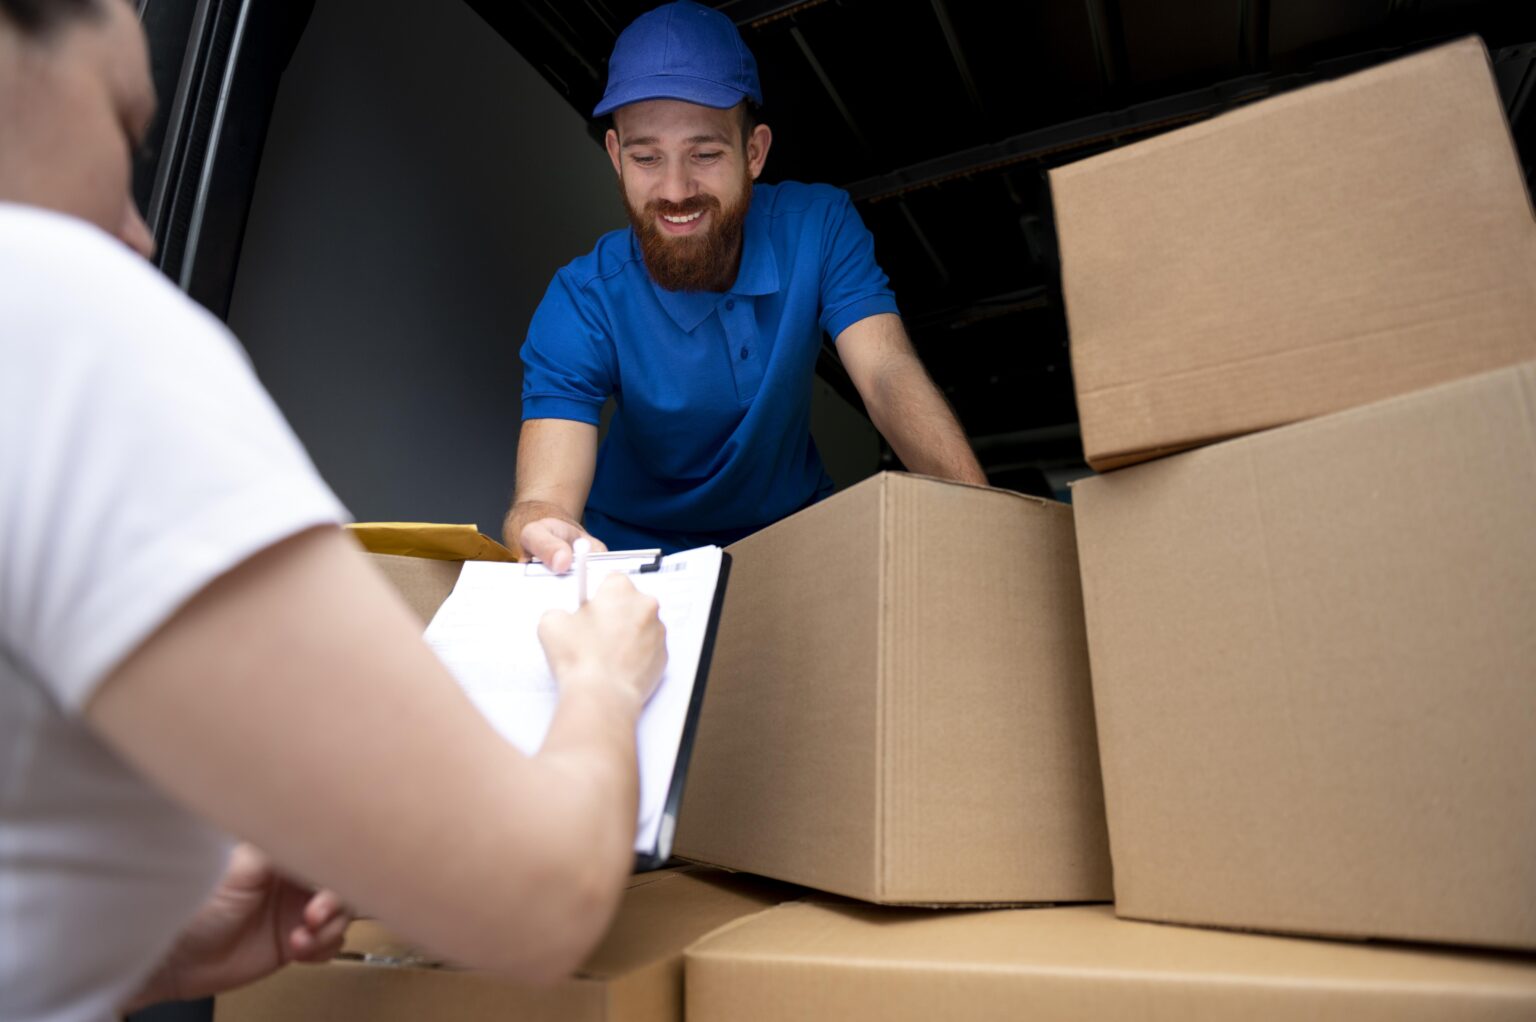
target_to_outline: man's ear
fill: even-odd
[[[754,127],[748,139],[747,150],[747,164],[750,176],[754,181],[758,178],[763,169],[772,140],[772,134],[770,128],[765,124],[760,123]]]
[[[605,135],[604,142],[615,172],[622,176],[620,158],[620,144],[616,131],[610,128]]]

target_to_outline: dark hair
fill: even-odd
[[[753,130],[762,120],[762,111],[760,106],[750,100],[746,100],[741,105],[741,125],[743,149],[748,145]]]
[[[0,18],[11,23],[24,35],[36,37],[48,34],[56,29],[67,20],[100,13],[100,0],[0,0]]]

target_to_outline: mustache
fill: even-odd
[[[644,212],[651,215],[684,216],[703,211],[720,212],[721,204],[715,196],[700,193],[678,203],[662,199],[653,199],[647,202],[644,208]]]

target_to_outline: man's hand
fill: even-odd
[[[505,544],[513,550],[521,549],[524,557],[536,557],[559,574],[570,569],[573,557],[571,542],[586,534],[579,524],[593,479],[599,433],[595,425],[560,419],[535,419],[524,421],[518,444],[515,497],[502,525]],[[594,541],[594,549],[607,550],[603,544]]]
[[[554,674],[563,689],[576,685],[617,686],[635,698],[637,708],[653,693],[666,662],[665,629],[659,620],[657,600],[639,593],[626,576],[612,573],[604,580],[596,595],[574,614],[550,610],[541,620],[538,633]]]
[[[166,959],[125,1011],[130,1011],[156,1003],[208,996],[254,982],[290,962],[319,962],[328,960],[339,951],[352,914],[332,891],[311,891],[279,875],[264,855],[252,846],[243,844],[234,848],[223,880],[183,930]]]
[[[518,538],[520,546],[526,554],[539,560],[555,573],[563,573],[571,569],[573,561],[573,544],[576,539],[587,537],[591,543],[593,552],[607,551],[605,544],[588,534],[578,525],[564,518],[547,517],[533,521],[522,527]]]

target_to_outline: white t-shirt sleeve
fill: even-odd
[[[0,340],[0,565],[0,642],[46,685],[65,710],[77,713],[103,678],[187,601],[214,579],[268,546],[309,527],[344,520],[346,512],[328,489],[226,329],[131,253],[99,231],[63,217],[10,207],[0,210],[0,312],[5,321]]]

